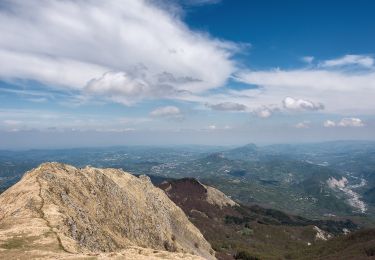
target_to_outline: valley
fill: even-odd
[[[24,172],[46,161],[55,161],[67,163],[79,167],[87,166],[121,168],[135,174],[146,174],[152,176],[166,178],[174,178],[193,177],[203,182],[218,188],[236,200],[246,204],[257,204],[304,216],[323,217],[337,216],[342,217],[350,216],[361,219],[365,222],[372,222],[375,214],[375,202],[372,197],[375,186],[375,143],[349,142],[335,142],[329,143],[298,145],[278,145],[262,146],[248,145],[237,148],[202,146],[160,147],[137,146],[133,147],[92,148],[63,150],[37,150],[13,152],[0,151],[0,189],[4,189],[19,180]]]

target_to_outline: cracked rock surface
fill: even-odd
[[[121,170],[113,169],[101,169],[89,167],[78,169],[72,166],[58,163],[44,163],[37,168],[26,173],[20,181],[0,196],[0,258],[4,259],[21,258],[19,259],[42,258],[64,259],[69,258],[104,258],[111,257],[119,259],[214,259],[214,251],[197,228],[190,222],[182,210],[173,203],[162,190],[153,186],[147,176],[136,177]]]

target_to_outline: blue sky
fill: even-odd
[[[82,0],[78,1],[4,0],[0,5],[0,149],[118,145],[131,144],[218,144],[309,142],[344,139],[375,140],[375,64],[374,59],[375,33],[374,1],[300,1],[158,0],[153,1],[131,0]]]
[[[332,59],[349,54],[373,54],[375,38],[373,31],[375,22],[373,12],[375,5],[374,1],[305,1],[291,0],[285,1],[271,0],[257,1],[223,1],[219,4],[202,6],[189,11],[186,17],[187,23],[195,29],[208,31],[215,36],[237,42],[251,43],[254,47],[249,50],[249,56],[245,56],[243,60],[247,65],[254,69],[266,69],[277,66],[284,68],[297,68],[302,66],[300,57],[309,55],[321,59]]]

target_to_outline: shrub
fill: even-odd
[[[375,256],[375,246],[371,247],[365,248],[365,252],[368,257],[373,256]]]
[[[239,252],[235,254],[234,258],[236,259],[247,260],[261,260],[257,257],[252,255],[247,251],[239,251]]]

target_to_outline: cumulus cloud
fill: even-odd
[[[343,127],[360,127],[364,126],[364,124],[362,120],[358,118],[344,118],[340,120],[340,122],[336,125]]]
[[[283,106],[285,109],[294,110],[307,110],[311,111],[320,110],[324,109],[324,105],[320,103],[316,103],[308,100],[301,99],[297,99],[290,97],[286,97],[283,101]]]
[[[310,127],[310,121],[302,121],[304,122],[300,122],[295,125],[295,128],[301,129],[305,129]]]
[[[163,117],[174,118],[178,118],[182,117],[182,115],[181,111],[178,107],[172,106],[167,106],[163,107],[159,107],[154,110],[150,113],[151,116],[156,117]]]
[[[330,120],[326,120],[323,124],[323,126],[328,128],[335,127],[362,127],[365,125],[361,119],[360,118],[356,118],[353,117],[349,118],[344,118],[337,122]]]
[[[325,122],[324,120],[323,126],[327,128],[335,127],[336,125],[337,124],[333,121],[331,120],[326,120]]]
[[[130,73],[120,72],[108,72],[97,78],[90,80],[83,90],[86,92],[95,95],[103,95],[117,102],[127,105],[131,105],[142,99],[149,98],[172,98],[184,93],[185,91],[176,89],[171,85],[159,83],[154,81],[141,73],[142,69],[133,69]]]
[[[229,77],[237,67],[231,56],[241,48],[233,43],[212,38],[208,35],[189,29],[176,14],[164,10],[158,5],[150,1],[142,0],[74,1],[15,0],[11,1],[3,1],[0,11],[0,79],[19,78],[37,80],[47,85],[83,90],[91,79],[91,85],[87,88],[105,94],[105,88],[110,91],[110,96],[115,92],[117,97],[137,94],[140,99],[143,93],[157,92],[157,90],[144,91],[144,89],[159,89],[164,84],[179,90],[197,93],[224,85]],[[145,66],[142,77],[138,78],[131,72],[135,66]],[[113,89],[103,82],[116,80],[125,81],[125,85],[117,84]],[[122,73],[122,80],[120,75],[115,75],[115,79],[107,79],[114,74],[105,74],[111,71]],[[142,85],[145,77],[149,79],[147,87]]]
[[[150,85],[142,79],[134,77],[123,72],[107,72],[100,77],[93,79],[89,82],[85,88],[86,91],[91,93],[100,94],[113,95],[113,97],[125,97],[124,103],[129,104],[139,99],[139,98],[149,94],[150,90]]]
[[[338,67],[342,66],[355,65],[364,67],[369,68],[373,67],[374,63],[374,59],[370,56],[362,55],[345,55],[345,56],[335,59],[327,60],[321,63],[322,68],[323,67]]]
[[[372,114],[375,108],[375,104],[372,97],[375,96],[375,71],[366,69],[367,70],[354,69],[356,70],[344,69],[337,69],[335,70],[316,68],[288,70],[275,69],[271,70],[253,71],[244,71],[237,73],[234,78],[238,81],[259,87],[237,91],[236,95],[240,97],[246,97],[252,100],[252,104],[256,105],[271,104],[276,104],[285,97],[286,92],[289,97],[301,97],[305,100],[317,102],[324,104],[324,110],[328,113],[346,114],[350,113],[361,114]]]
[[[244,105],[239,103],[231,102],[222,102],[224,103],[210,104],[206,104],[206,107],[213,109],[211,110],[226,111],[245,111],[247,108],[248,107]]]
[[[273,105],[268,105],[270,106],[262,106],[257,108],[252,111],[252,115],[253,114],[261,118],[267,118],[271,117],[274,112],[279,111],[279,109],[278,107]]]
[[[255,114],[259,117],[263,118],[267,118],[271,116],[272,114],[272,112],[267,108],[263,108],[265,109],[260,109],[255,111]]]

